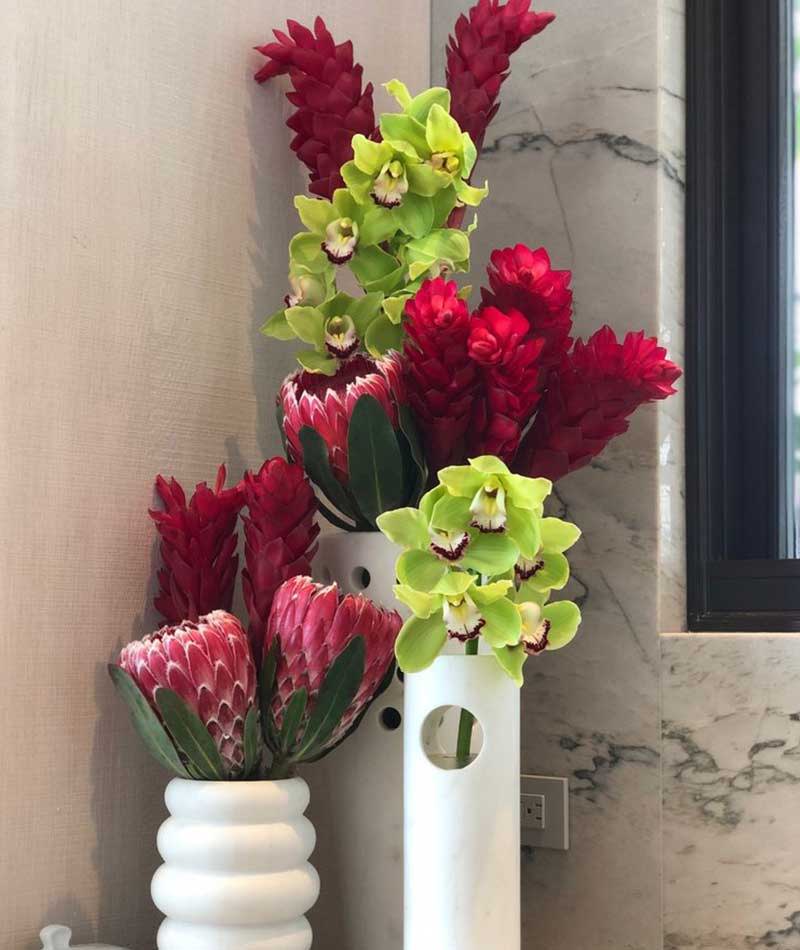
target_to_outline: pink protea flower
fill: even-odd
[[[179,623],[184,620],[197,620],[199,616],[217,609],[227,610],[231,607],[238,563],[236,526],[242,498],[238,488],[224,489],[227,469],[221,464],[213,490],[204,482],[198,484],[188,504],[182,486],[173,477],[168,481],[159,475],[156,480],[156,490],[164,505],[164,511],[149,510],[161,538],[160,551],[164,566],[157,572],[161,590],[153,603],[168,623]]]
[[[363,395],[373,396],[381,405],[396,428],[397,424],[397,405],[403,402],[402,363],[398,354],[392,352],[378,360],[359,354],[342,361],[333,377],[301,370],[291,374],[283,383],[278,399],[283,411],[283,426],[293,461],[302,462],[303,452],[299,433],[305,425],[315,429],[327,444],[331,469],[339,481],[346,484],[348,476],[348,434],[350,418],[358,400]]]
[[[278,30],[273,31],[277,41],[255,48],[268,59],[254,77],[260,83],[287,72],[294,88],[287,97],[296,110],[286,123],[296,134],[290,145],[298,157],[310,170],[310,192],[330,199],[335,189],[343,186],[340,167],[353,157],[351,140],[358,132],[369,138],[375,134],[372,83],[362,89],[363,66],[354,62],[352,41],[336,44],[321,17],[316,18],[313,32],[292,19],[287,22],[288,35]]]
[[[610,327],[604,326],[585,342],[578,340],[572,352],[551,375],[546,396],[540,407],[533,425],[524,438],[514,469],[526,475],[547,477],[554,481],[588,463],[603,450],[611,439],[627,431],[629,417],[641,404],[666,398],[675,392],[673,384],[681,374],[681,370],[666,358],[666,350],[653,338],[646,338],[643,331],[628,333],[621,344]]]
[[[328,749],[341,739],[373,698],[392,663],[395,643],[402,622],[398,612],[384,610],[362,595],[342,595],[335,583],[327,586],[316,583],[307,576],[288,579],[279,589],[274,600],[268,623],[265,650],[269,649],[275,638],[279,637],[280,649],[276,673],[273,712],[276,724],[280,730],[288,700],[299,688],[306,688],[309,698],[307,713],[311,710],[326,674],[334,660],[357,634],[365,640],[365,659],[363,680],[354,700],[327,744]]]
[[[554,13],[530,11],[531,0],[508,0],[507,4],[495,0],[479,0],[467,13],[460,16],[448,44],[446,69],[447,85],[452,95],[451,113],[463,130],[469,132],[477,148],[481,150],[487,127],[499,108],[497,98],[501,87],[509,72],[509,57],[526,41],[543,30],[555,17]]]
[[[545,340],[540,360],[543,370],[558,365],[571,344],[570,333],[572,326],[572,292],[569,288],[571,271],[552,270],[550,258],[545,248],[532,249],[522,244],[492,252],[488,274],[491,289],[482,288],[483,306],[494,306],[506,312],[512,309],[520,311],[529,323],[529,333]]]
[[[289,463],[280,456],[264,462],[258,473],[246,472],[241,487],[248,514],[244,516],[245,550],[246,566],[242,573],[242,585],[245,603],[250,619],[248,631],[254,655],[260,661],[269,613],[277,588],[291,576],[311,574],[311,562],[317,549],[316,539],[320,530],[315,518],[318,506],[313,489],[301,466]]]
[[[177,626],[166,626],[123,648],[118,665],[130,675],[157,713],[156,696],[159,688],[166,687],[177,693],[197,714],[213,738],[222,758],[228,777],[236,777],[244,768],[244,720],[256,701],[256,672],[246,633],[236,617],[222,610],[216,610],[194,622],[187,621]]]

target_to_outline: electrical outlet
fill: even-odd
[[[564,778],[523,775],[521,779],[521,814],[522,844],[529,847],[569,850],[568,781]]]

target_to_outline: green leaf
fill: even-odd
[[[308,230],[319,236],[324,235],[327,225],[337,218],[338,216],[330,201],[322,198],[315,198],[299,195],[294,198],[294,204],[298,212],[301,221]]]
[[[135,682],[127,672],[115,664],[109,664],[108,671],[115,689],[128,708],[134,728],[151,756],[165,768],[183,779],[190,777],[164,727]]]
[[[522,670],[527,658],[524,648],[521,644],[515,645],[517,646],[493,648],[493,651],[498,663],[507,674],[517,685],[521,687],[524,681]]]
[[[403,341],[403,331],[401,327],[393,323],[382,313],[371,322],[364,335],[364,343],[371,356],[381,356],[392,350],[401,350]]]
[[[406,606],[417,616],[424,619],[429,617],[436,610],[441,610],[442,602],[441,597],[416,590],[407,585],[397,584],[393,588],[396,599]]]
[[[484,534],[476,533],[472,537],[461,562],[464,567],[475,571],[483,575],[492,576],[501,575],[512,569],[518,558],[519,550],[512,540],[505,534]]]
[[[351,489],[360,510],[367,520],[374,524],[379,514],[400,506],[404,499],[402,458],[394,429],[389,418],[380,403],[371,395],[363,395],[358,399],[351,415],[348,433],[348,465]]]
[[[413,238],[423,238],[432,230],[434,217],[434,207],[432,201],[417,194],[409,192],[405,196],[400,206],[389,213],[394,216],[396,227]]]
[[[270,726],[273,725],[272,718],[272,710],[271,706],[274,693],[276,672],[280,655],[280,638],[276,636],[265,655],[259,673],[259,700],[261,729],[264,742],[271,747],[271,739]]]
[[[310,372],[322,374],[328,376],[333,376],[336,372],[338,365],[337,359],[329,355],[317,352],[316,350],[301,350],[296,353],[297,360],[302,367]]]
[[[517,644],[520,640],[521,628],[521,618],[517,605],[507,598],[501,598],[489,604],[480,605],[481,614],[486,622],[481,630],[481,634],[492,647],[498,647]]]
[[[430,666],[441,651],[447,639],[447,632],[441,613],[428,618],[411,617],[403,624],[395,644],[395,653],[398,664],[403,672],[408,673],[418,672]]]
[[[552,490],[552,482],[545,478],[531,478],[514,474],[504,474],[503,481],[509,496],[518,507],[532,510],[539,509]]]
[[[430,592],[444,575],[448,568],[432,551],[411,550],[403,553],[398,559],[396,566],[398,580],[403,584],[407,585],[418,591]]]
[[[538,513],[524,508],[520,508],[513,502],[509,500],[507,504],[507,518],[506,531],[508,536],[512,539],[519,549],[521,555],[526,558],[531,559],[535,557],[541,546],[540,517]]]
[[[450,494],[467,498],[471,500],[482,487],[486,479],[481,473],[468,465],[447,466],[438,472],[439,482],[445,486]]]
[[[341,721],[342,717],[354,700],[363,679],[365,659],[365,644],[362,636],[355,636],[340,653],[328,670],[319,692],[302,739],[294,756],[298,762],[306,756],[322,750]]]
[[[355,513],[344,489],[331,470],[326,443],[317,431],[309,426],[303,426],[300,431],[299,437],[303,451],[302,464],[310,478],[320,489],[334,507],[347,516],[357,520]]]
[[[431,107],[428,113],[425,128],[425,137],[430,151],[436,153],[450,152],[460,155],[463,149],[462,132],[456,120],[443,108],[441,104],[435,103]]]
[[[256,706],[252,706],[245,717],[243,742],[244,746],[244,777],[248,777],[252,775],[257,771],[259,764],[258,739],[258,722],[259,718],[258,711]]]
[[[405,403],[399,406],[398,417],[401,431],[407,442],[413,460],[418,472],[418,483],[414,487],[413,498],[414,502],[427,483],[428,469],[417,426],[412,411]]]
[[[176,745],[204,780],[218,781],[226,778],[224,765],[214,740],[198,716],[182,697],[172,690],[165,687],[157,687],[155,694],[155,700],[167,729]]]
[[[431,153],[426,137],[426,127],[409,115],[401,114],[385,114],[380,117],[380,128],[382,139],[402,152],[404,143],[410,144],[416,153],[423,158],[429,157]]]
[[[557,518],[543,518],[541,524],[542,543],[544,551],[562,552],[573,546],[581,536],[581,530],[575,525]]]
[[[325,341],[325,318],[321,310],[315,307],[303,306],[296,306],[286,309],[285,314],[285,319],[291,329],[300,340],[313,345],[318,348],[324,347]]]
[[[290,340],[294,338],[294,332],[287,322],[285,309],[281,309],[272,314],[266,321],[261,328],[261,333],[272,338],[284,341]]]
[[[452,495],[447,493],[437,502],[432,512],[430,520],[431,526],[442,531],[453,532],[466,532],[470,526],[471,516],[469,499]]]
[[[427,523],[422,513],[416,508],[407,507],[384,512],[377,519],[377,525],[380,531],[394,543],[404,548],[415,549],[424,549],[428,547],[429,540]]]
[[[296,743],[298,729],[305,713],[308,699],[308,695],[306,687],[301,687],[292,694],[284,709],[284,714],[279,737],[279,758],[284,759],[291,756]]]
[[[574,639],[581,621],[581,614],[577,605],[570,601],[560,601],[547,604],[542,611],[543,618],[549,620],[551,625],[548,635],[548,645],[546,649],[550,651],[561,649]]]

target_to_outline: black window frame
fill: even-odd
[[[788,338],[793,280],[791,261],[793,134],[791,0],[687,0],[686,434],[687,586],[688,626],[691,631],[800,630],[800,559],[785,557],[794,553],[794,510],[790,492],[793,445],[789,444],[793,348],[780,345]]]

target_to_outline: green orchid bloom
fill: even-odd
[[[313,349],[298,351],[297,358],[301,365],[309,371],[332,375],[336,372],[340,360],[345,359],[357,351],[364,343],[372,322],[381,311],[382,293],[372,293],[356,298],[341,292],[317,306],[293,306],[272,316],[262,330],[265,334],[283,339],[295,338],[312,345]]]
[[[545,597],[536,591],[527,591],[527,598],[516,604],[520,619],[520,641],[511,645],[492,646],[495,658],[508,675],[521,687],[523,680],[523,668],[528,657],[537,655],[543,652],[561,649],[574,639],[581,621],[580,609],[573,602],[567,601],[544,603]]]
[[[429,666],[440,652],[449,637],[465,643],[481,636],[493,647],[501,648],[518,643],[521,632],[521,617],[518,607],[506,596],[512,584],[508,581],[499,581],[481,586],[475,576],[463,571],[448,571],[433,587],[429,593],[423,593],[401,583],[395,587],[395,596],[412,610],[412,615],[403,625],[396,643],[396,657],[401,668],[406,672],[416,672]]]
[[[387,91],[394,96],[403,110],[402,114],[386,114],[380,117],[380,130],[384,142],[412,162],[405,167],[409,190],[423,196],[430,197],[446,193],[443,199],[451,202],[451,209],[457,204],[478,206],[488,193],[488,185],[478,189],[468,183],[477,158],[477,150],[468,133],[462,131],[455,119],[450,114],[450,92],[446,89],[434,86],[415,97],[411,96],[406,86],[396,79],[386,84]]]
[[[392,237],[397,230],[397,221],[393,219],[389,210],[377,206],[369,207],[360,205],[346,188],[335,190],[332,200],[297,196],[294,201],[302,222],[308,230],[295,236],[290,243],[290,263],[293,268],[301,267],[311,273],[322,274],[331,267],[349,262],[362,250],[378,245]]]
[[[552,490],[552,482],[543,478],[530,478],[512,473],[501,460],[493,456],[483,456],[469,460],[467,466],[453,466],[443,469],[439,474],[440,480],[452,497],[448,512],[453,521],[459,522],[463,519],[483,533],[509,537],[518,548],[522,558],[530,559],[536,556],[542,546],[541,527],[543,502]]]
[[[515,567],[515,577],[518,583],[527,582],[529,589],[538,591],[561,590],[566,584],[570,575],[569,563],[563,552],[573,546],[581,535],[580,529],[575,525],[556,518],[543,518],[540,523],[541,543],[539,549],[533,557],[520,557]]]
[[[406,549],[397,561],[397,576],[402,585],[424,593],[431,592],[452,568],[456,567],[486,576],[496,576],[510,573],[521,551],[509,535],[483,533],[471,527],[469,511],[458,504],[459,500],[450,494],[445,487],[440,485],[425,494],[420,501],[419,508],[402,508],[382,513],[377,520],[378,528],[392,541]]]

